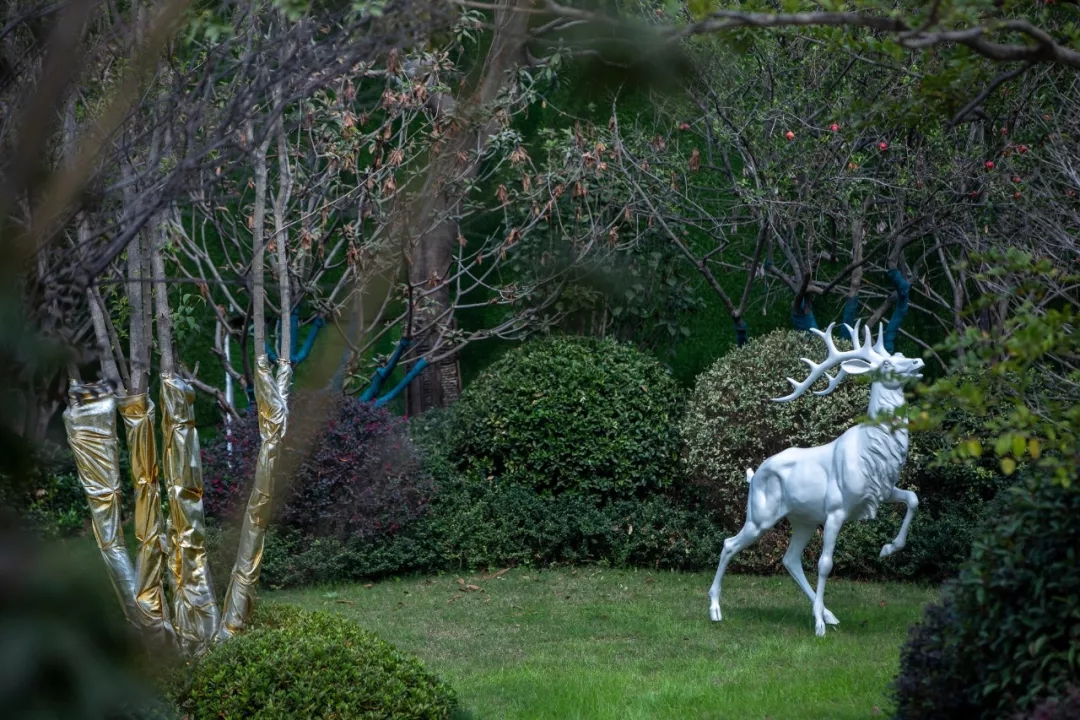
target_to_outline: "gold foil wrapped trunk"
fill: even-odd
[[[121,512],[121,498],[119,476],[119,447],[116,424],[116,401],[109,386],[105,383],[79,384],[72,381],[69,390],[69,406],[63,414],[69,444],[73,452],[79,478],[88,500],[92,519],[94,534],[104,559],[110,579],[128,620],[138,625],[140,614],[135,602],[136,586],[135,573],[124,542]]]
[[[255,379],[255,393],[261,442],[255,472],[254,485],[244,514],[238,551],[225,599],[218,639],[224,641],[240,630],[249,619],[254,602],[254,595],[260,572],[266,529],[269,523],[274,482],[274,472],[286,430],[288,410],[287,404],[292,372],[288,362],[278,362],[277,377],[272,376],[267,355],[260,355],[256,358]]]
[[[205,521],[203,507],[203,484],[198,436],[194,423],[194,391],[189,384],[174,375],[161,374],[161,390],[164,478],[167,485],[169,508],[169,526],[168,563],[175,590],[173,601],[173,626],[182,649],[190,653],[202,652],[213,638],[217,630],[219,615],[214,596],[205,543]]]
[[[117,398],[117,405],[125,426],[135,493],[135,533],[138,543],[135,568],[137,577],[136,601],[142,627],[161,636],[164,641],[172,638],[173,630],[166,616],[166,600],[163,586],[166,552],[166,542],[158,476],[158,464],[154,431],[155,407],[147,393]]]

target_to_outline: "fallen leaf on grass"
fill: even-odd
[[[512,568],[508,567],[496,572],[494,576],[496,578],[500,578],[508,572]]]
[[[885,608],[887,604],[886,601],[882,600],[878,603],[881,608]]]
[[[363,586],[367,589],[371,589],[373,587],[373,583],[368,583]]]

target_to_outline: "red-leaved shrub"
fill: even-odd
[[[347,538],[391,534],[425,512],[434,485],[424,472],[420,455],[409,436],[406,421],[370,404],[348,396],[311,403],[312,397],[297,393],[290,402],[290,421],[275,483],[275,523],[310,536]],[[256,416],[253,411],[232,426],[230,454],[224,430],[203,449],[204,487],[204,506],[207,516],[223,523],[236,521],[246,504],[250,490],[260,443]],[[326,421],[313,423],[304,413],[325,413]],[[305,439],[306,429],[313,427],[314,440]]]

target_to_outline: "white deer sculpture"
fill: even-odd
[[[838,351],[832,336],[833,322],[823,331],[812,329],[827,344],[828,358],[819,364],[804,358],[811,371],[802,383],[788,378],[795,391],[775,402],[786,402],[797,398],[824,376],[829,384],[815,395],[830,394],[848,375],[873,374],[868,413],[872,421],[852,427],[828,444],[809,448],[789,448],[765,460],[756,471],[746,469],[749,491],[745,524],[738,534],[725,540],[715,579],[709,591],[711,620],[721,621],[721,582],[726,567],[735,554],[752,544],[785,516],[794,530],[782,563],[812,602],[816,635],[824,636],[826,624],[838,625],[838,620],[824,605],[825,582],[833,567],[833,552],[840,529],[846,521],[873,518],[882,502],[905,503],[906,513],[896,538],[881,549],[882,558],[902,549],[919,501],[915,493],[895,487],[908,452],[908,430],[902,425],[894,426],[879,417],[904,406],[903,384],[906,380],[921,377],[923,360],[885,351],[882,326],[873,345],[870,328],[865,326],[865,340],[859,343],[859,322],[853,328],[846,325],[854,347],[849,351]],[[819,561],[816,593],[807,580],[801,563],[802,552],[818,525],[824,525],[823,548]],[[838,366],[835,377],[826,372]]]

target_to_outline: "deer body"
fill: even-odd
[[[882,558],[903,547],[918,501],[914,493],[895,488],[908,451],[908,430],[873,421],[850,428],[830,443],[810,448],[789,448],[765,460],[756,471],[748,469],[749,490],[746,521],[740,533],[726,540],[715,579],[710,590],[710,616],[713,621],[721,620],[720,600],[721,582],[727,565],[735,554],[755,542],[785,516],[794,530],[783,564],[813,604],[816,634],[824,635],[826,625],[839,623],[823,604],[825,579],[831,573],[836,536],[846,520],[873,519],[881,502],[904,502],[908,507],[897,537],[881,549]],[[887,375],[872,384],[868,414],[872,417],[893,412],[904,404],[903,379],[917,376],[923,361],[885,353],[880,330],[876,346],[872,346],[868,327],[864,344],[858,344],[858,325],[849,329],[856,348],[842,353],[836,349],[831,336],[832,326],[816,333],[826,340],[830,355],[821,365],[806,360],[813,370],[802,384],[789,379],[796,391],[778,402],[796,398],[822,376],[829,378],[829,386],[818,395],[830,393],[847,375],[873,372]],[[807,582],[801,561],[802,551],[818,526],[824,525],[823,551],[818,564],[818,581],[816,590]],[[840,369],[834,377],[827,374],[828,369],[838,365]]]

